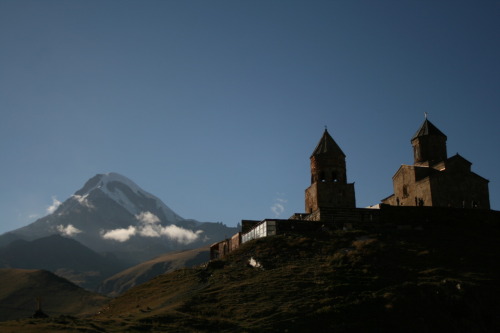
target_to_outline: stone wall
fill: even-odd
[[[273,224],[273,234],[323,232],[327,230],[340,229],[348,230],[349,229],[366,228],[381,232],[393,228],[424,229],[436,225],[455,225],[463,227],[479,228],[484,225],[493,224],[500,226],[500,211],[481,209],[454,208],[444,207],[423,207],[380,205],[380,209],[354,208],[335,208],[318,210],[310,214],[294,214],[291,219],[282,220],[278,219],[272,219],[260,221],[243,220],[247,222],[241,224],[247,228],[245,232],[237,233],[229,239],[213,244],[210,249],[212,259],[224,258],[229,253],[239,248],[242,242],[242,235],[265,223]]]
[[[339,183],[331,182],[318,183],[314,183],[306,190],[305,197],[306,212],[311,213],[321,208],[347,207],[354,208],[355,206],[355,195],[354,184]]]

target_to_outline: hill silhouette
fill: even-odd
[[[390,226],[348,231],[324,229],[316,233],[279,235],[247,242],[227,257],[193,269],[183,269],[159,276],[126,292],[108,303],[97,315],[91,318],[72,318],[71,325],[91,331],[118,332],[122,331],[139,332],[172,331],[180,332],[406,332],[497,332],[500,327],[499,312],[500,281],[499,254],[500,229],[498,225],[476,225],[472,221],[468,224],[431,225],[424,228],[403,230]],[[68,329],[68,321],[54,318],[36,320],[29,329],[37,328],[37,332],[56,332]],[[28,327],[26,322],[7,322],[0,324],[0,330],[23,332]]]
[[[207,262],[209,259],[209,248],[206,247],[197,249],[173,252],[162,255],[150,260],[129,268],[114,275],[105,280],[98,289],[100,293],[111,296],[116,296],[135,286],[148,281],[158,275],[174,271],[181,268],[189,267]]]
[[[36,309],[36,297],[41,299],[43,312],[50,316],[91,314],[99,309],[108,299],[101,295],[92,293],[78,287],[64,278],[59,277],[47,271],[41,270],[9,269],[0,269],[0,321],[32,317]]]
[[[127,267],[114,257],[101,255],[84,246],[75,240],[57,235],[52,235],[31,241],[17,240],[0,249],[0,267],[9,268],[36,269],[42,269],[51,271],[63,277],[80,286],[90,290],[95,289],[103,279]]]

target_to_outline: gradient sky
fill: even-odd
[[[473,163],[472,170],[489,180],[491,208],[500,210],[500,1],[344,1],[271,1],[205,1],[102,1],[0,0],[0,233],[24,226],[47,214],[54,200],[64,201],[97,173],[119,172],[158,197],[182,217],[235,225],[242,219],[285,218],[304,209],[304,190],[310,185],[309,158],[326,127],[347,156],[348,182],[354,182],[358,207],[376,204],[392,193],[392,177],[400,165],[414,162],[410,140],[424,120],[424,111],[435,125],[448,136],[448,155],[459,153]]]

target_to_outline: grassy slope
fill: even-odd
[[[0,320],[7,320],[17,318],[27,318],[33,315],[36,309],[36,302],[35,300],[38,296],[42,301],[42,310],[49,315],[79,315],[87,313],[94,313],[104,304],[110,300],[106,297],[92,293],[80,288],[68,281],[49,272],[40,270],[10,269],[0,269]]]
[[[99,292],[112,296],[116,296],[133,287],[147,281],[160,274],[174,271],[181,268],[188,267],[206,262],[209,258],[209,247],[183,251],[179,251],[165,254],[127,269],[112,276],[104,281],[100,287]]]
[[[181,270],[160,276],[127,292],[109,303],[98,315],[91,319],[53,319],[0,325],[0,331],[22,331],[35,326],[39,332],[64,330],[71,327],[92,332],[158,332],[162,331],[199,332],[305,332],[309,331],[324,332],[500,332],[499,306],[500,286],[499,251],[500,231],[498,227],[471,227],[441,226],[419,231],[376,230],[338,231],[312,235],[275,236],[247,243],[224,260],[211,262],[207,267]],[[263,269],[249,267],[247,263],[251,256],[263,265]]]

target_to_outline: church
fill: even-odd
[[[448,158],[446,145],[447,137],[434,125],[426,118],[411,140],[413,148],[414,165],[402,165],[392,178],[393,182],[394,194],[382,200],[382,203],[395,206],[422,206],[490,209],[488,184],[488,180],[471,171],[472,163],[458,154]]]
[[[393,177],[394,194],[382,200],[381,204],[367,208],[356,208],[354,183],[347,182],[346,155],[326,129],[310,157],[311,184],[305,191],[305,213],[295,213],[288,219],[241,220],[242,230],[230,238],[213,244],[210,248],[211,259],[221,258],[237,248],[243,243],[258,238],[288,233],[315,232],[327,229],[351,229],[362,226],[370,226],[382,230],[396,229],[421,230],[440,223],[468,224],[472,221],[476,223],[497,223],[500,219],[500,212],[490,210],[488,180],[471,171],[471,162],[457,154],[448,159],[446,145],[447,137],[426,118],[411,140],[414,153],[414,164],[401,166]]]

